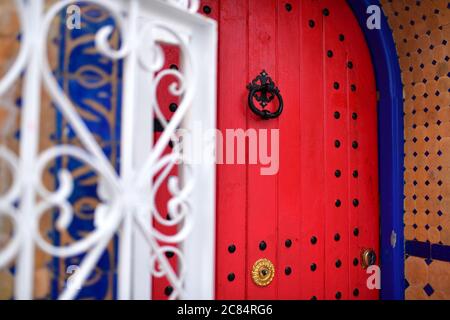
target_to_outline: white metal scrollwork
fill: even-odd
[[[181,21],[181,26],[187,33],[182,35],[170,16],[177,15],[174,20],[190,15],[198,9],[199,1],[167,0],[171,7],[160,1],[89,0],[83,1],[101,6],[114,17],[122,39],[121,49],[110,48],[108,40],[114,29],[110,26],[102,27],[96,35],[96,49],[109,59],[124,59],[124,75],[121,128],[122,132],[121,167],[118,175],[92,135],[71,101],[56,81],[49,64],[46,43],[52,21],[66,6],[78,2],[74,0],[60,0],[44,11],[42,0],[15,0],[20,19],[22,36],[20,52],[14,64],[0,82],[0,95],[10,89],[21,73],[25,71],[24,100],[21,128],[20,154],[16,156],[5,147],[0,147],[0,159],[6,163],[13,178],[11,187],[0,196],[0,216],[10,220],[13,226],[14,233],[9,242],[0,252],[0,269],[15,259],[17,267],[15,294],[18,299],[31,299],[34,245],[55,257],[68,257],[86,253],[79,268],[61,295],[60,299],[73,299],[92,271],[112,237],[120,230],[118,295],[120,299],[145,298],[132,280],[142,269],[142,282],[145,287],[151,274],[157,277],[166,276],[174,290],[169,298],[212,298],[213,286],[213,273],[208,265],[211,276],[209,280],[195,279],[189,269],[197,263],[191,247],[204,243],[196,249],[206,255],[209,265],[213,265],[214,167],[210,165],[200,169],[182,162],[183,152],[174,136],[176,129],[181,126],[189,127],[189,119],[204,121],[210,127],[214,127],[215,109],[214,99],[215,73],[205,73],[199,62],[206,58],[197,56],[202,51],[215,70],[215,24],[195,14],[199,26],[193,25],[191,30],[185,28],[190,22]],[[85,237],[66,246],[58,246],[49,242],[39,231],[39,222],[44,214],[55,208],[60,212],[56,222],[57,229],[65,229],[70,226],[74,213],[69,199],[74,187],[73,178],[68,170],[62,169],[57,173],[59,184],[57,190],[48,190],[43,181],[44,169],[59,157],[72,157],[91,167],[99,176],[98,192],[101,202],[95,210],[95,230]],[[82,146],[64,145],[54,146],[38,154],[37,148],[39,132],[40,94],[41,82],[81,142]],[[142,141],[137,141],[134,129],[139,123],[143,111],[138,108],[147,105],[150,114],[144,114],[150,122],[152,112],[164,127],[163,133],[155,144],[142,145]],[[180,98],[179,106],[170,121],[166,121],[160,109],[156,93],[162,79],[169,76],[177,80],[169,86],[169,93]],[[172,69],[162,70],[165,57],[160,44],[166,40],[177,45],[180,49],[183,65],[182,71]],[[166,177],[171,198],[167,204],[170,220],[163,217],[156,207],[156,195]],[[149,250],[148,268],[136,267],[135,253],[140,250]],[[178,226],[177,231],[168,235],[151,227],[151,218],[164,226]],[[192,41],[200,27],[210,29],[203,37],[208,40],[199,45]],[[169,250],[178,257],[178,268],[174,271],[165,254]],[[181,163],[182,177],[168,176],[172,168]],[[196,202],[200,187],[212,189],[202,193],[204,203],[200,206]],[[147,93],[141,93],[139,79],[146,79]],[[171,139],[174,144],[171,154],[162,154]],[[138,148],[149,148],[145,156],[135,156]],[[136,234],[146,242],[136,244],[132,239]],[[154,14],[148,5],[158,8],[162,14]],[[194,240],[189,238],[193,229],[199,231]],[[159,246],[159,241],[179,246]],[[209,108],[205,119],[196,119]],[[202,85],[201,97],[195,89]],[[202,112],[196,111],[196,107],[201,107]],[[198,271],[206,267],[200,264]]]
[[[169,3],[178,7],[180,7],[188,10],[191,12],[197,12],[198,8],[199,8],[200,2],[199,0],[165,0]]]

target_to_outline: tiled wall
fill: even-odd
[[[404,218],[405,230],[405,295],[406,299],[450,299],[450,101],[449,90],[450,86],[449,71],[450,10],[448,0],[382,0],[382,5],[395,39],[401,68],[404,88],[404,104],[405,146],[404,202],[405,206]]]

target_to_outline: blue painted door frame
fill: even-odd
[[[391,30],[381,9],[381,29],[369,30],[366,24],[368,17],[367,8],[372,5],[381,6],[378,0],[347,0],[359,22],[364,33],[371,53],[376,76],[377,88],[379,93],[378,112],[379,165],[380,213],[380,241],[381,299],[392,300],[404,299],[404,257],[403,214],[404,210],[403,199],[403,160],[404,148],[403,113],[403,93],[398,58]]]

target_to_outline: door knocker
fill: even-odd
[[[253,113],[257,115],[266,120],[276,118],[282,113],[283,109],[283,100],[278,88],[275,85],[272,79],[270,78],[264,69],[253,81],[246,86],[249,91],[248,102],[249,106]],[[278,100],[278,109],[274,112],[270,112],[269,110],[265,109],[267,105],[273,101],[276,96]],[[256,107],[253,100],[256,100],[262,108],[262,109]]]

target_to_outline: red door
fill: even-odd
[[[219,25],[219,69],[218,126],[224,133],[226,129],[269,129],[269,137],[279,129],[279,169],[275,175],[261,175],[261,164],[218,164],[217,189],[217,250],[216,299],[377,299],[379,292],[367,288],[366,282],[368,275],[362,265],[362,252],[371,253],[370,248],[378,256],[379,229],[378,198],[376,89],[370,55],[361,30],[345,0],[203,0],[202,13],[217,20]],[[280,91],[284,104],[284,109],[279,117],[267,120],[260,118],[249,109],[247,84],[263,70],[267,71]],[[276,97],[266,108],[270,110],[278,103]],[[247,139],[246,160],[250,157],[248,152],[250,143]]]

